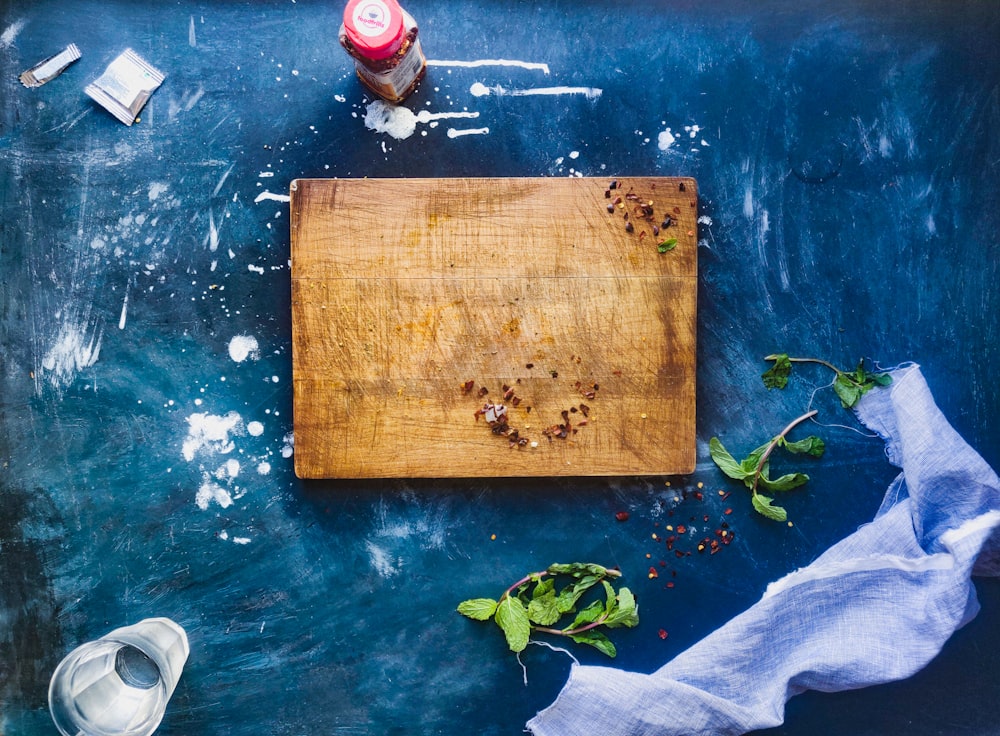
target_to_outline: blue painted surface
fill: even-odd
[[[52,733],[45,695],[50,672],[74,645],[146,616],[169,615],[188,629],[192,655],[160,730],[163,734],[509,734],[555,697],[568,669],[567,657],[533,646],[523,655],[529,683],[497,633],[453,613],[459,599],[496,593],[522,574],[555,561],[587,560],[619,565],[640,599],[642,624],[616,635],[619,667],[651,671],[756,600],[768,582],[807,562],[872,516],[893,473],[878,443],[837,407],[820,371],[803,370],[785,393],[768,392],[760,385],[761,357],[778,349],[848,365],[864,355],[885,365],[919,361],[943,412],[995,468],[1000,464],[997,387],[1000,254],[1000,6],[992,2],[621,3],[409,2],[432,60],[513,59],[545,63],[550,69],[434,67],[407,106],[416,111],[478,113],[478,117],[441,119],[401,141],[365,128],[366,97],[336,39],[339,4],[309,1],[140,3],[108,0],[0,1],[0,730],[11,735]],[[258,195],[284,192],[296,176],[565,176],[686,175],[698,178],[703,216],[699,309],[698,471],[686,478],[301,483],[292,471],[288,205]],[[983,611],[925,671],[908,681],[843,695],[807,694],[792,700],[782,734],[996,734],[1000,586],[983,580]],[[814,480],[786,502],[795,527],[776,526],[753,515],[745,494],[725,481],[707,459],[707,440],[717,434],[735,451],[751,449],[811,404],[817,407],[828,454],[808,468]],[[134,127],[124,127],[83,95],[83,87],[128,45],[168,75]],[[737,540],[715,556],[672,557],[650,537],[678,519],[708,534],[727,521]],[[37,91],[22,89],[16,74],[74,41],[84,58]],[[192,415],[240,416],[222,444],[189,444]],[[601,95],[474,96],[476,82],[511,90],[553,86],[599,88]],[[228,352],[233,337],[255,337],[260,351],[237,363]],[[490,132],[449,138],[447,131],[482,127]],[[667,129],[676,140],[660,150]]]

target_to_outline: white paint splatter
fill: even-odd
[[[601,88],[563,86],[519,89],[508,89],[500,85],[488,87],[481,83],[477,82],[470,86],[470,92],[473,96],[480,97],[492,95],[497,96],[522,96],[545,95],[582,95],[591,100],[599,98],[603,92]]]
[[[233,543],[241,545],[245,545],[249,544],[252,540],[246,537],[233,537]],[[263,629],[263,623],[262,626]]]
[[[231,359],[237,363],[241,363],[249,358],[255,360],[259,359],[259,345],[257,339],[250,335],[237,335],[232,338],[229,343],[228,350]]]
[[[366,540],[366,548],[368,552],[370,562],[380,576],[387,578],[398,574],[400,561],[392,557],[390,553],[370,540]]]
[[[258,421],[252,421],[247,424],[247,429],[248,433],[252,436],[258,436],[262,435],[264,431],[264,427],[262,423]]]
[[[193,48],[197,48],[197,43],[195,27],[195,23],[193,15],[190,17],[188,37],[188,41],[189,45]]]
[[[25,19],[19,19],[7,27],[0,36],[0,49],[9,48],[14,42],[26,23]]]
[[[461,129],[449,128],[447,134],[449,138],[455,138],[467,135],[485,135],[489,134],[490,130],[487,126],[482,128],[466,129]]]
[[[702,215],[697,218],[697,223],[709,226],[713,225],[713,221],[712,218],[706,215]]]
[[[148,198],[151,202],[155,201],[164,193],[169,189],[169,185],[162,182],[153,182],[149,184],[148,193]]]
[[[203,510],[207,510],[211,502],[213,501],[223,508],[227,508],[233,505],[233,500],[228,491],[216,483],[211,481],[206,481],[199,489],[196,495],[195,501],[197,506]]]
[[[78,372],[95,364],[99,357],[103,333],[100,329],[89,330],[86,325],[79,325],[66,322],[61,327],[53,343],[41,363],[42,368],[50,374],[53,383],[67,385]]]
[[[187,419],[189,427],[187,436],[182,446],[182,454],[187,461],[192,461],[197,454],[204,452],[214,454],[226,454],[234,450],[235,446],[230,438],[230,434],[240,431],[242,424],[242,419],[238,413],[232,411],[223,416],[213,415],[201,412],[191,414]]]
[[[671,128],[667,128],[658,134],[657,144],[660,151],[664,151],[668,150],[673,145],[676,140],[675,136],[672,133]]]
[[[290,202],[291,197],[289,195],[277,194],[264,190],[266,191],[260,193],[254,200],[254,203],[259,203],[266,200],[281,202]]]
[[[538,70],[547,75],[550,73],[548,65],[544,63],[523,61],[506,59],[483,59],[467,61],[457,60],[443,60],[427,59],[428,66],[440,66],[473,68],[487,66],[518,67],[530,70]]]
[[[287,433],[283,438],[284,445],[281,450],[281,454],[283,458],[290,458],[294,452],[294,437],[293,433]]]
[[[752,188],[750,184],[745,185],[743,208],[743,213],[746,218],[751,219],[754,214],[754,201]]]
[[[442,119],[463,118],[479,118],[479,112],[447,112],[433,113],[427,110],[421,110],[417,114],[404,106],[393,105],[381,100],[375,100],[367,106],[364,120],[366,128],[381,133],[385,133],[398,140],[409,138],[415,132],[418,123],[425,124],[434,121]]]
[[[271,464],[265,461],[261,461],[258,465],[256,469],[258,474],[262,475],[266,475],[270,473],[271,469]]]

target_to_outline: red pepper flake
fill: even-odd
[[[485,386],[481,386],[478,392],[479,397],[481,397],[486,396],[489,392],[488,390]]]
[[[703,493],[700,491],[695,491],[694,494],[694,498],[695,496],[696,500],[701,501],[703,500]]]
[[[684,552],[680,550],[675,550],[675,556],[679,558],[681,558],[685,556]]]
[[[683,535],[687,533],[687,528],[686,526],[682,524],[677,526],[676,530],[679,535]]]
[[[474,380],[470,380],[462,384],[462,391],[464,394],[468,394],[474,386]]]
[[[620,511],[615,514],[615,518],[620,522],[626,522],[629,518],[629,512],[625,511]]]
[[[668,636],[668,632],[662,628],[658,630],[658,635],[661,640],[665,640]]]
[[[648,574],[648,578],[651,579],[657,578],[659,574],[655,567],[650,567],[649,570]]]
[[[675,583],[672,581],[668,581],[665,587],[669,589],[671,589],[675,587]]]
[[[525,369],[531,370],[534,366],[534,364],[532,363],[527,363],[525,367],[527,368]]]

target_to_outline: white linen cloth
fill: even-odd
[[[889,461],[903,470],[889,488],[875,519],[829,549],[811,564],[770,584],[760,601],[650,675],[607,667],[574,665],[567,682],[555,702],[531,719],[526,727],[535,736],[645,735],[680,736],[740,734],[782,724],[786,700],[804,690],[839,691],[902,679],[920,670],[935,656],[952,633],[975,616],[979,608],[971,575],[1000,575],[1000,478],[958,434],[939,411],[917,365],[895,370],[891,386],[870,391],[857,403],[858,418],[885,440]]]

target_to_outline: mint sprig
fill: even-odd
[[[766,518],[777,521],[787,521],[787,512],[783,507],[775,505],[773,498],[760,493],[759,489],[771,492],[786,492],[802,486],[809,480],[809,476],[801,472],[790,473],[771,479],[770,474],[770,457],[774,450],[780,447],[794,454],[804,454],[814,457],[821,457],[826,448],[823,440],[816,436],[809,436],[799,441],[789,441],[786,436],[795,426],[817,414],[815,409],[798,417],[790,423],[776,436],[750,453],[742,461],[737,461],[727,450],[717,437],[711,437],[709,444],[710,455],[718,467],[729,477],[741,481],[750,489],[753,508]]]
[[[589,563],[551,564],[546,570],[530,573],[506,589],[498,599],[476,598],[465,600],[458,605],[457,611],[473,620],[486,621],[493,619],[503,632],[510,650],[518,653],[526,648],[533,632],[567,637],[576,642],[592,646],[613,659],[617,654],[615,646],[599,628],[635,627],[638,623],[638,605],[632,592],[625,586],[616,591],[610,580],[620,578],[620,571]],[[577,606],[588,591],[596,588],[600,584],[604,594],[578,611]],[[574,618],[561,629],[555,625],[570,614]],[[569,577],[569,582],[557,590],[557,581]]]
[[[892,383],[891,375],[886,372],[871,372],[865,368],[863,357],[859,362],[857,368],[852,371],[845,371],[822,359],[812,358],[791,357],[783,353],[767,355],[764,359],[774,364],[762,374],[763,383],[769,390],[773,388],[783,389],[787,384],[793,363],[815,363],[826,367],[835,373],[833,387],[844,408],[850,408],[856,405],[862,396],[876,386],[886,386]]]

